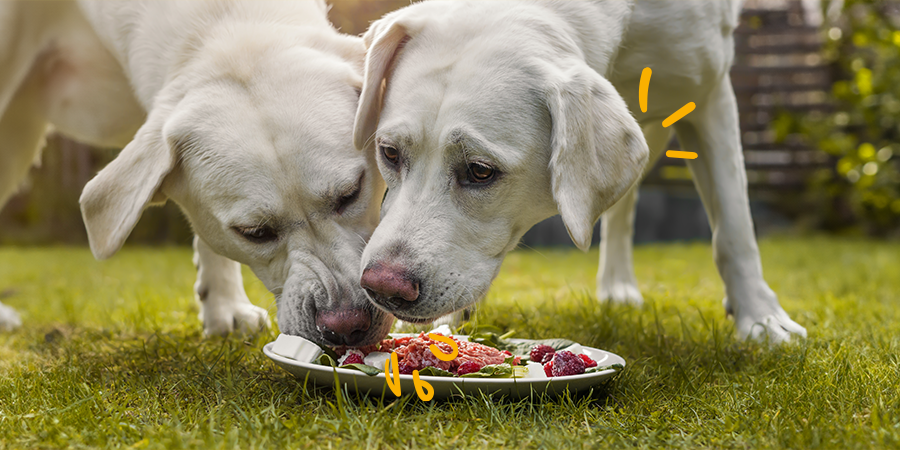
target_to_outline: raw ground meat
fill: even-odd
[[[383,340],[379,349],[360,349],[367,354],[372,351],[388,352],[396,352],[398,359],[398,365],[409,371],[418,370],[431,366],[455,373],[460,365],[469,362],[477,363],[481,367],[487,365],[503,363],[508,356],[509,352],[502,352],[495,348],[472,342],[462,341],[450,336],[457,345],[459,350],[458,356],[453,361],[441,361],[430,351],[430,345],[435,344],[443,353],[450,354],[452,350],[449,344],[430,339],[425,333],[421,333],[417,336],[412,336]],[[519,364],[519,357],[516,357],[515,363]]]

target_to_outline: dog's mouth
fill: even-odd
[[[424,324],[431,323],[443,316],[438,316],[431,318],[420,318],[418,317],[406,316],[394,312],[390,312],[394,317],[400,320],[408,323],[417,324]]]
[[[440,315],[432,317],[418,317],[406,315],[397,310],[409,309],[406,302],[400,299],[388,298],[377,296],[367,290],[367,294],[369,298],[370,304],[378,309],[387,313],[404,322],[416,324],[424,324],[432,322],[443,316]]]

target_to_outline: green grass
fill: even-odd
[[[306,389],[275,366],[259,351],[276,331],[251,339],[203,339],[191,291],[194,273],[188,249],[127,249],[108,262],[95,262],[84,248],[0,249],[0,291],[13,290],[3,301],[21,311],[25,327],[13,333],[0,335],[0,448],[306,448],[465,448],[536,447],[551,449],[604,447],[829,448],[900,447],[900,243],[819,238],[776,238],[761,242],[767,279],[787,310],[811,335],[804,342],[770,350],[761,345],[734,341],[732,322],[725,319],[721,304],[723,291],[706,244],[641,246],[635,252],[637,275],[648,304],[638,309],[601,305],[592,299],[598,254],[559,250],[519,251],[509,256],[486,302],[478,307],[477,322],[518,330],[517,337],[564,337],[619,353],[629,364],[607,389],[585,397],[543,401],[504,401],[480,397],[423,403],[413,394],[396,401],[336,393],[329,389]],[[272,297],[248,271],[246,285],[255,303],[274,309]]]

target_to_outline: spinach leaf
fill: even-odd
[[[462,375],[459,377],[482,378],[508,378],[512,377],[513,371],[512,367],[508,364],[504,363],[503,364],[491,365],[487,365],[483,367],[479,371]]]
[[[613,369],[617,371],[621,371],[624,367],[620,364],[614,364],[612,365],[592,367],[585,370],[585,373],[592,373],[601,372],[609,369]]]
[[[384,371],[375,367],[363,364],[354,363],[352,364],[346,364],[339,367],[341,368],[357,370],[366,374],[367,375],[374,376]]]
[[[427,376],[448,377],[454,377],[454,374],[448,371],[443,370],[433,366],[429,366],[419,370],[419,376]]]
[[[325,366],[332,367],[337,367],[336,359],[331,356],[327,353],[323,353],[317,358],[313,362],[313,363]]]

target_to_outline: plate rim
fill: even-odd
[[[605,377],[618,372],[614,367],[594,373],[541,378],[532,378],[526,377],[512,378],[476,377],[446,377],[422,375],[419,379],[430,383],[449,384],[467,383],[477,384],[516,384],[521,383],[528,384],[558,382],[577,380],[587,380],[598,377]],[[325,371],[329,367],[319,364],[302,362],[276,354],[271,349],[276,342],[272,341],[263,346],[263,353],[272,360],[284,364],[309,370]],[[330,367],[332,373],[360,376],[385,379],[385,375],[383,371],[375,375],[369,375],[357,370],[334,367]],[[606,350],[578,344],[585,349],[602,352],[622,360],[622,367],[626,367],[626,361],[621,356]],[[391,333],[387,336],[393,338],[411,336],[418,336],[418,333]],[[398,379],[412,381],[414,377],[409,374],[400,374]],[[514,342],[534,341],[530,339],[509,339]],[[455,335],[452,337],[468,339],[469,335]]]

